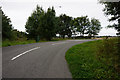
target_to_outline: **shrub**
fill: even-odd
[[[119,50],[120,46],[120,38],[112,38],[110,39],[103,39],[101,43],[102,44],[96,44],[97,46],[96,53],[97,51],[97,59],[98,59],[103,63],[109,66],[110,66],[111,69],[114,69],[115,72],[120,73],[120,48]]]

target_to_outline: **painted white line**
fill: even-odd
[[[58,42],[60,43],[55,43],[51,45],[61,44],[67,43],[69,42]]]
[[[32,49],[31,49],[20,54],[12,58],[11,60],[14,60],[19,57],[27,53],[37,49],[41,47],[37,47]]]

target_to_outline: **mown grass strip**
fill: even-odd
[[[33,43],[45,42],[49,42],[49,41],[43,40],[41,40],[37,42],[34,40],[17,40],[15,41],[6,40],[2,41],[2,47],[4,47],[16,45],[28,44]],[[50,41],[60,41],[65,40],[71,40],[67,38],[64,39],[60,38],[55,38]],[[1,48],[1,44],[0,46]]]
[[[19,41],[13,41],[5,40],[7,41],[2,41],[2,47],[5,47],[15,45],[20,45],[25,44],[36,43],[36,41],[35,40],[31,40]]]
[[[66,58],[69,68],[73,78],[95,78],[100,79],[115,78],[120,79],[120,75],[119,77],[118,75],[113,68],[110,67],[112,66],[109,66],[105,64],[104,64],[98,59],[97,58],[97,46],[95,45],[103,43],[102,42],[102,40],[97,40],[99,41],[93,41],[80,44],[74,46],[67,51],[66,54],[65,58]]]

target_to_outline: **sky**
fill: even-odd
[[[35,9],[37,4],[42,7],[43,7],[44,10],[47,11],[47,8],[54,6],[56,12],[56,16],[59,16],[61,14],[68,14],[66,15],[71,16],[75,18],[77,17],[84,16],[86,16],[87,15],[90,19],[93,18],[99,19],[100,23],[101,21],[101,26],[103,27],[99,34],[99,36],[107,36],[111,35],[112,36],[116,36],[116,32],[118,32],[114,29],[108,28],[105,27],[110,24],[112,23],[108,22],[108,16],[105,16],[103,11],[102,11],[104,7],[104,5],[99,4],[98,0],[0,0],[0,6],[2,6],[2,9],[7,16],[11,19],[13,27],[15,28],[13,29],[18,29],[20,31],[24,31],[25,33],[25,25],[28,18]],[[61,5],[61,9],[60,7]]]

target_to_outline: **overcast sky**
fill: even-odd
[[[15,28],[13,29],[18,29],[20,31],[25,31],[25,26],[27,19],[35,9],[37,4],[40,6],[42,6],[45,11],[46,11],[48,7],[50,7],[54,6],[56,13],[57,16],[61,15],[59,14],[64,14],[64,13],[68,15],[68,16],[77,17],[84,16],[88,15],[89,18],[94,18],[99,19],[100,23],[101,21],[101,26],[104,28],[100,31],[99,35],[108,35],[115,36],[117,31],[113,29],[106,29],[105,27],[109,24],[111,23],[109,21],[108,23],[108,18],[106,17],[105,16],[103,11],[101,10],[105,7],[97,2],[99,1],[97,0],[0,0],[0,6],[2,6],[2,9],[7,16],[11,19],[13,27]],[[60,5],[61,7],[61,8],[59,7]]]

